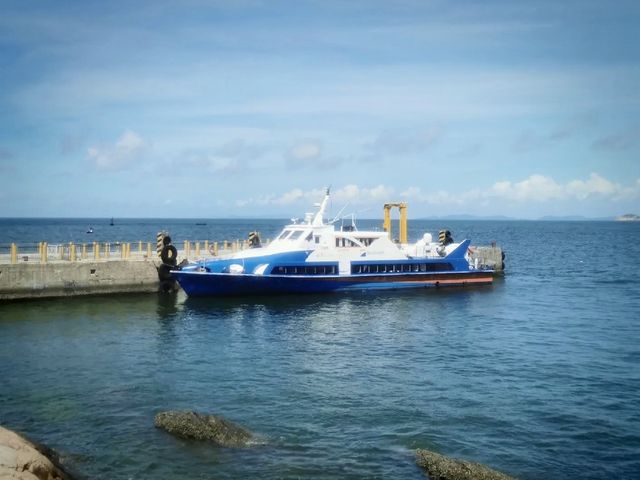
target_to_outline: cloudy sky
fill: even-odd
[[[3,0],[0,21],[0,193],[3,216],[204,217],[260,216],[299,217],[331,185],[335,210],[344,205],[366,217],[379,217],[383,201],[408,201],[410,217],[467,214],[535,218],[545,215],[607,216],[640,211],[640,4],[637,0],[441,1],[433,0],[364,1],[188,0],[31,2]]]

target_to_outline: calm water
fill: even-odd
[[[394,292],[222,300],[150,295],[56,300],[0,304],[0,424],[21,431],[61,452],[68,465],[96,479],[197,478],[424,478],[412,459],[416,447],[481,462],[525,479],[566,478],[639,478],[640,466],[640,296],[636,265],[640,259],[640,225],[609,222],[464,222],[446,222],[456,238],[468,237],[480,245],[496,239],[507,252],[507,276],[493,287],[404,293]],[[84,241],[86,227],[93,226],[98,241],[153,241],[158,230],[167,228],[175,239],[232,239],[256,228],[266,237],[278,231],[281,221],[186,221],[130,220],[109,228],[107,220],[75,221],[0,221],[0,243]],[[223,415],[265,437],[265,445],[245,450],[225,449],[177,439],[153,427],[154,413],[169,409],[189,409]],[[415,221],[409,226],[415,239],[425,227],[434,232],[445,224]]]

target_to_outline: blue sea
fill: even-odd
[[[362,479],[367,478],[424,479],[414,460],[415,449],[422,448],[481,463],[523,479],[640,479],[640,285],[637,272],[640,259],[640,223],[606,222],[459,221],[410,221],[410,237],[415,241],[423,232],[449,228],[455,239],[469,238],[480,245],[496,241],[506,252],[506,275],[489,287],[412,291],[192,300],[182,295],[126,295],[0,303],[0,423],[58,450],[67,466],[91,479]],[[158,230],[168,230],[175,242],[245,238],[252,229],[272,239],[284,222],[275,220],[116,220],[112,227],[107,219],[0,219],[0,248],[18,244],[108,241],[154,241]],[[265,443],[246,449],[228,449],[175,438],[152,426],[155,413],[176,409],[218,414],[257,433]],[[363,226],[380,227],[373,220]]]

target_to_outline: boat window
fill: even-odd
[[[271,274],[278,275],[337,275],[338,270],[336,265],[317,265],[311,266],[303,265],[305,266],[292,265],[290,266],[287,265],[283,266],[276,266],[272,269]]]
[[[287,239],[292,240],[296,240],[305,232],[302,230],[294,230],[290,237]]]
[[[352,274],[381,273],[394,273],[409,272],[413,273],[426,272],[432,272],[453,271],[454,269],[453,264],[446,262],[438,263],[418,263],[388,264],[372,264],[352,265]]]
[[[284,230],[280,236],[277,238],[280,239],[280,240],[285,238],[292,232],[289,230]]]
[[[306,236],[305,241],[311,241],[312,237],[313,237],[313,233],[312,232],[308,232],[310,233]]]
[[[320,236],[315,236],[315,243],[318,244],[320,243]]]
[[[342,237],[338,237],[337,239],[336,237],[336,247],[359,247],[359,245],[354,242],[350,239]]]

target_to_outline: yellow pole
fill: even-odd
[[[200,243],[198,240],[195,244],[195,248],[196,254],[195,252],[196,257],[200,258]]]
[[[139,241],[138,250],[139,253],[142,253],[142,241]]]
[[[213,255],[216,256],[218,256],[218,242],[214,242],[214,251]]]
[[[400,203],[399,207],[400,213],[400,223],[399,227],[400,233],[400,241],[403,245],[407,243],[407,203]]]
[[[209,242],[210,241],[206,240],[204,242],[204,247],[205,253],[209,252]]]
[[[82,246],[82,255],[81,257],[83,260],[87,258],[87,253],[86,244],[83,243]]]
[[[147,242],[147,258],[151,258],[151,243],[149,242]]]
[[[11,249],[10,247],[11,257],[11,263],[13,264],[17,263],[17,247],[15,243],[11,243]]]
[[[383,229],[388,233],[389,239],[392,239],[391,222],[390,213],[391,205],[389,204],[385,204],[384,207],[384,218]]]
[[[69,251],[69,258],[71,262],[75,262],[76,260],[76,248],[74,243],[70,242]]]
[[[47,263],[48,259],[48,246],[47,242],[43,242],[43,253],[41,263]]]

